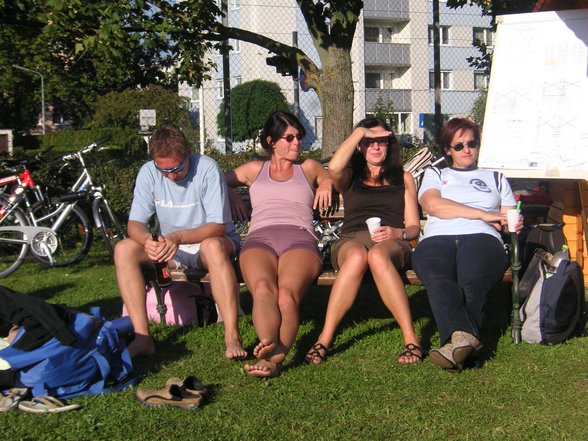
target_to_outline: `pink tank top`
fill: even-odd
[[[270,162],[266,161],[263,165],[257,178],[250,187],[250,196],[252,208],[252,217],[249,232],[268,226],[281,225],[292,225],[312,231],[312,223],[313,217],[312,208],[314,192],[304,173],[300,164],[293,164],[294,171],[293,176],[286,181],[277,181],[271,178],[269,171]]]

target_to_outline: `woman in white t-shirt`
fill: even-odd
[[[454,118],[447,122],[441,131],[439,139],[440,146],[448,161],[449,167],[443,169],[431,168],[426,171],[419,192],[419,202],[427,216],[424,234],[413,254],[413,268],[426,287],[433,314],[439,330],[441,347],[430,352],[431,362],[445,369],[461,370],[464,363],[481,348],[480,337],[484,309],[489,292],[501,279],[509,263],[500,233],[507,223],[506,211],[515,206],[515,199],[506,178],[497,172],[477,168],[481,131],[480,126],[467,118]],[[522,227],[522,217],[517,225],[517,233]]]

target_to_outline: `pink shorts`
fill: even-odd
[[[307,230],[300,227],[288,225],[280,225],[261,228],[252,232],[247,235],[241,249],[241,253],[253,248],[261,248],[269,251],[279,257],[286,252],[295,249],[304,249],[316,255],[317,259],[321,260],[317,245],[316,238]]]

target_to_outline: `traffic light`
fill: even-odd
[[[295,79],[299,78],[298,77],[298,65],[296,59],[296,54],[292,53],[291,57],[286,57],[279,55],[272,56],[266,58],[267,65],[274,66],[277,72],[278,73],[284,76],[291,76]]]

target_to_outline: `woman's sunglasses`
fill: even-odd
[[[167,169],[160,168],[155,162],[155,165],[156,169],[162,173],[166,174],[177,173],[182,170],[185,161],[187,157],[184,157],[177,166]]]
[[[289,143],[294,142],[292,141],[296,138],[299,142],[300,141],[303,139],[303,135],[299,133],[295,135],[291,134],[290,134],[282,136],[281,138],[286,140]]]
[[[475,140],[470,140],[465,144],[470,149],[479,147],[479,141]],[[449,146],[455,151],[458,152],[464,149],[464,147],[465,147],[463,143],[458,143],[453,146]]]

